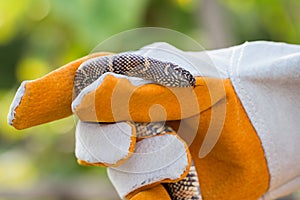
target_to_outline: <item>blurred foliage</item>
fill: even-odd
[[[294,0],[248,0],[243,2],[236,0],[150,0],[75,0],[71,1],[63,0],[0,0],[0,145],[0,198],[3,191],[12,191],[5,199],[18,194],[19,189],[31,190],[46,181],[50,184],[61,183],[68,185],[77,178],[91,177],[87,180],[96,180],[96,184],[107,179],[103,168],[83,167],[78,166],[74,157],[74,127],[76,118],[72,117],[20,131],[15,130],[7,125],[6,119],[10,103],[19,84],[24,80],[37,78],[74,59],[87,54],[99,43],[112,35],[128,29],[144,26],[156,26],[168,28],[179,31],[197,40],[207,48],[213,48],[217,46],[226,46],[238,44],[248,40],[264,40],[281,41],[299,44],[300,40],[300,1]],[[69,199],[64,192],[62,196],[52,196],[42,197],[46,199]],[[218,13],[206,5],[212,2],[218,9]],[[219,37],[224,39],[216,45],[212,42]],[[213,26],[219,31],[210,32],[209,26]],[[89,181],[80,183],[84,186]]]

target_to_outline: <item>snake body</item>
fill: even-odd
[[[154,59],[133,54],[119,54],[115,55],[99,57],[86,61],[80,66],[76,72],[74,80],[75,97],[86,87],[95,81],[103,74],[107,72],[111,72],[128,76],[142,78],[147,80],[151,80],[159,84],[169,87],[193,87],[195,84],[195,79],[190,72],[170,62],[164,62]],[[187,176],[178,182],[164,184],[165,187],[173,200],[200,200],[201,198],[198,178],[195,166],[192,165]],[[143,138],[166,133],[169,132],[174,132],[172,128],[163,122],[157,122],[141,123],[129,122],[136,126],[137,138]]]
[[[76,97],[80,91],[84,88],[89,85],[96,80],[103,74],[107,72],[111,72],[128,76],[142,78],[148,80],[152,80],[157,83],[165,86],[172,87],[190,87],[195,85],[195,78],[186,70],[172,63],[167,62],[163,62],[158,60],[133,54],[121,54],[119,55],[105,56],[97,58],[91,59],[83,63],[77,71],[76,73],[74,83],[75,93]]]

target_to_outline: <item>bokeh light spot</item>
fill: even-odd
[[[32,1],[32,6],[28,7],[30,8],[28,11],[28,16],[34,21],[39,21],[43,19],[49,14],[51,6],[48,0],[39,0],[37,1]]]

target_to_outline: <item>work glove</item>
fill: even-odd
[[[69,116],[73,113],[79,117],[79,121],[76,132],[76,155],[80,164],[108,166],[110,178],[121,198],[135,200],[158,199],[172,199],[163,184],[169,181],[178,181],[185,177],[193,160],[197,172],[203,199],[274,199],[288,194],[300,188],[300,147],[298,143],[300,139],[299,127],[300,121],[300,46],[281,43],[265,42],[248,42],[241,45],[224,49],[196,52],[184,52],[166,43],[154,43],[139,50],[134,53],[164,61],[174,63],[190,71],[196,79],[195,88],[169,88],[142,80],[108,73],[103,75],[84,92],[73,99],[74,76],[81,63],[94,57],[108,55],[104,53],[96,53],[70,63],[34,81],[23,81],[12,103],[8,119],[9,123],[17,129],[23,129]],[[135,137],[135,129],[124,121],[147,122],[164,121],[175,130],[163,136],[156,136],[137,141]],[[172,149],[162,149],[160,144],[166,148],[176,143],[173,153],[184,152],[176,157],[177,164],[166,166],[165,170],[157,170],[159,163],[172,154]],[[94,141],[103,141],[104,133],[115,133],[109,141],[113,141],[110,147],[104,149]],[[137,156],[141,152],[152,153],[157,152],[156,156]],[[113,124],[94,124],[98,122],[118,123],[118,128]],[[134,171],[142,170],[138,178],[134,178]],[[143,171],[146,166],[151,171],[150,175]],[[98,138],[92,134],[100,130]],[[120,145],[114,151],[115,143]]]

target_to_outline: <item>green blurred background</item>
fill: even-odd
[[[232,0],[109,0],[0,0],[0,146],[0,200],[11,199],[47,199],[51,200],[68,199],[118,199],[111,185],[107,180],[105,170],[101,168],[91,167],[82,167],[77,164],[74,155],[74,130],[75,118],[71,117],[44,125],[21,131],[15,130],[7,125],[6,119],[10,103],[19,84],[24,80],[37,78],[72,60],[87,54],[100,42],[115,34],[129,29],[146,26],[164,27],[179,31],[195,39],[207,49],[223,47],[239,44],[245,41],[262,40],[282,41],[296,44],[300,44],[300,0],[248,0],[244,1]],[[300,199],[296,194],[285,199]]]

